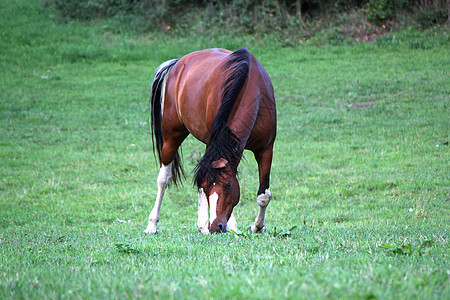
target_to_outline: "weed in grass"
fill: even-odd
[[[274,237],[279,238],[284,237],[288,237],[292,234],[290,233],[297,228],[297,225],[291,227],[287,230],[283,230],[277,231],[277,228],[275,227],[273,228],[273,232],[270,234]]]
[[[122,253],[129,254],[139,254],[140,252],[140,251],[131,247],[130,245],[122,243],[116,243],[115,245],[118,251]]]
[[[413,253],[414,252],[418,252],[420,256],[421,255],[430,251],[430,247],[434,244],[434,240],[426,240],[422,242],[420,246],[415,249],[413,245],[409,244],[404,244],[400,245],[388,243],[384,243],[378,246],[379,248],[384,249],[385,253],[388,254],[394,255],[398,254],[403,255],[412,255]]]

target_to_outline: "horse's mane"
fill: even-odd
[[[225,71],[230,72],[223,83],[222,90],[221,106],[213,122],[211,130],[210,137],[205,153],[199,162],[195,169],[194,183],[200,188],[205,179],[207,185],[220,181],[224,172],[226,172],[225,168],[216,169],[212,167],[212,162],[224,158],[227,160],[231,168],[232,172],[237,173],[237,167],[241,153],[240,146],[240,140],[230,128],[227,123],[235,103],[246,81],[249,70],[250,54],[245,48],[230,54],[225,66]]]

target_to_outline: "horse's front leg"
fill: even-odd
[[[259,210],[256,218],[254,223],[253,223],[251,227],[251,231],[255,233],[262,233],[266,231],[265,222],[265,217],[266,209],[271,199],[271,197],[270,188],[267,188],[264,193],[258,195],[257,198],[257,202],[259,206]]]
[[[198,228],[198,232],[205,234],[207,234],[210,232],[208,227],[209,223],[209,213],[208,204],[205,192],[204,192],[203,188],[200,188],[198,192],[198,220],[197,224]]]
[[[159,220],[160,216],[160,210],[163,197],[165,191],[169,184],[170,180],[172,176],[172,162],[166,166],[166,165],[162,164],[157,179],[157,184],[158,188],[156,200],[153,208],[149,216],[148,221],[148,225],[144,232],[145,233],[157,233],[157,224]]]
[[[234,210],[231,214],[231,215],[227,223],[227,230],[231,230],[235,232],[237,232],[237,223],[236,219],[234,215]]]
[[[258,165],[259,177],[260,184],[258,192],[257,201],[259,208],[257,216],[254,222],[251,227],[251,231],[255,233],[262,233],[266,231],[265,224],[265,216],[267,207],[271,199],[270,187],[269,182],[271,165],[272,161],[273,151],[273,144],[261,153],[255,153],[255,157],[257,161]]]

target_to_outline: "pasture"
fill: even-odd
[[[241,299],[246,298],[444,299],[449,297],[449,147],[450,59],[448,32],[442,28],[420,33],[412,31],[387,34],[373,43],[331,46],[327,45],[280,48],[268,37],[260,39],[249,36],[189,36],[138,35],[117,31],[106,22],[90,25],[75,22],[61,23],[39,0],[0,1],[0,299],[82,298],[189,298]],[[240,166],[241,201],[235,210],[239,234],[202,235],[197,232],[197,194],[192,185],[192,171],[205,146],[190,137],[183,143],[183,161],[188,174],[183,186],[166,190],[157,236],[143,234],[156,194],[156,178],[159,168],[153,155],[148,117],[148,98],[154,70],[163,61],[197,50],[220,46],[234,51],[246,46],[268,71],[274,84],[278,115],[278,133],[275,145],[271,182],[272,201],[267,209],[265,234],[247,234],[257,212],[256,195],[258,187],[256,162],[249,152]]]

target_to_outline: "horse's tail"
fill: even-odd
[[[155,155],[155,148],[156,148],[160,165],[161,163],[161,153],[164,141],[163,139],[162,126],[163,107],[165,94],[166,82],[170,71],[178,60],[179,59],[174,59],[165,62],[159,66],[155,72],[154,78],[153,80],[150,101],[150,115],[152,135],[153,151]],[[180,181],[182,176],[184,176],[184,171],[182,167],[181,160],[179,153],[177,152],[174,158],[172,169],[172,181],[176,184]]]
[[[250,58],[250,53],[245,48],[232,53],[225,64],[225,71],[229,72],[222,86],[222,95],[220,108],[213,122],[210,135],[210,139],[204,155],[197,166],[194,182],[199,188],[206,178],[208,185],[220,179],[220,175],[225,169],[212,169],[212,162],[224,158],[227,160],[233,172],[237,174],[237,167],[241,153],[240,140],[227,124],[227,122],[232,111],[235,103],[246,81],[249,72]]]

